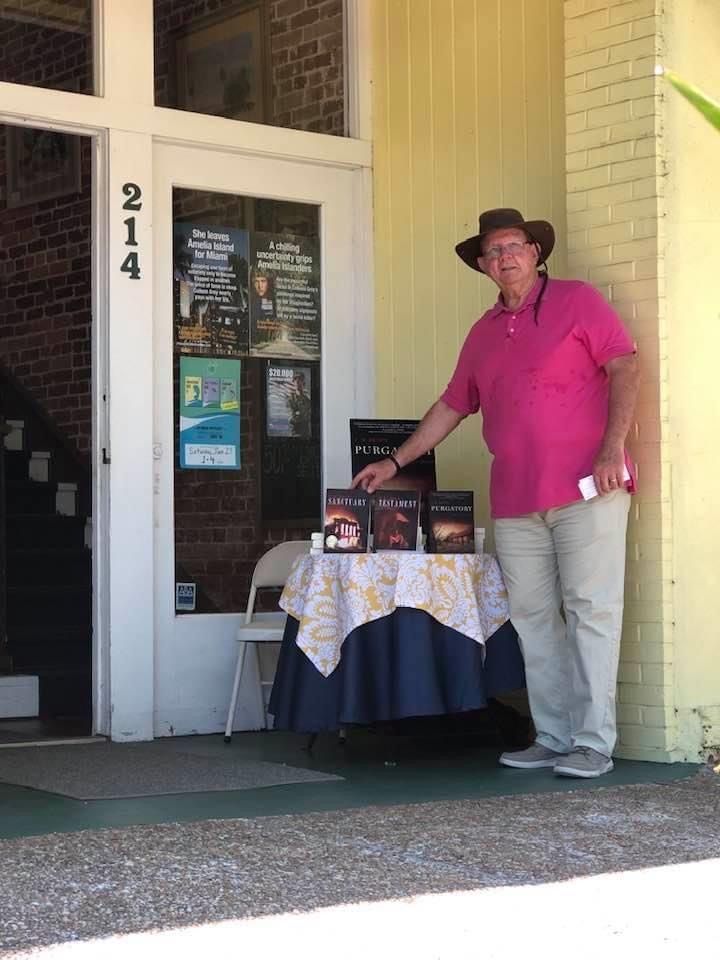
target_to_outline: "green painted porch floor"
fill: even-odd
[[[332,734],[320,735],[311,753],[307,752],[308,737],[280,732],[236,733],[230,745],[224,744],[221,734],[202,738],[209,750],[232,751],[239,760],[264,760],[335,773],[344,781],[294,784],[238,791],[179,794],[114,800],[78,801],[55,794],[0,783],[0,839],[61,832],[158,823],[258,817],[363,807],[598,788],[634,784],[665,783],[693,775],[699,767],[692,764],[664,764],[617,760],[614,772],[594,780],[555,777],[551,770],[523,771],[499,767],[497,759],[500,749],[480,744],[474,737],[398,735],[369,730],[350,730],[348,741],[343,747]]]

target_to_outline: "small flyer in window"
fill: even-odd
[[[240,361],[223,358],[210,358],[180,356],[179,399],[180,408],[179,459],[181,468],[204,469],[240,469]]]
[[[237,392],[238,386],[236,380],[232,378],[223,378],[220,382],[220,405],[223,410],[239,410],[239,397]]]
[[[202,403],[203,407],[215,406],[219,405],[220,390],[220,383],[218,377],[209,377],[207,376],[203,378],[203,389],[202,393],[203,399]]]
[[[311,437],[312,403],[312,379],[310,366],[269,362],[266,369],[266,429],[268,437]]]
[[[202,406],[202,378],[197,376],[186,376],[184,380],[185,388],[185,405],[189,407],[197,407]]]
[[[311,237],[256,232],[250,236],[250,264],[249,287],[250,312],[249,329],[250,355],[303,360],[318,360],[320,356],[320,261],[318,240]]]
[[[230,356],[248,355],[248,251],[249,243],[247,231],[209,224],[175,222],[174,227],[174,263],[173,267],[175,328],[175,347],[178,352],[196,355],[208,354]]]

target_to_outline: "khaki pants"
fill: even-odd
[[[623,608],[626,533],[630,496],[624,489],[608,495],[529,515],[495,521],[495,536],[497,552],[509,594],[511,620],[518,633],[525,662],[529,705],[537,733],[537,742],[555,751],[566,752],[574,746],[588,746],[610,757],[616,743],[615,693]]]

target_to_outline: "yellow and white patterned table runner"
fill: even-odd
[[[396,552],[389,553],[346,555],[304,555],[295,562],[280,599],[280,607],[300,622],[296,643],[324,676],[329,676],[340,662],[342,641],[357,627],[390,614],[398,607],[409,607],[425,611],[441,623],[483,644],[509,617],[507,593],[497,560],[493,556],[468,554],[445,555]]]

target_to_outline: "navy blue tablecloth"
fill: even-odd
[[[295,643],[299,622],[288,616],[269,704],[275,728],[307,733],[337,730],[341,726],[387,721],[404,718],[458,713],[486,707],[488,698],[525,687],[524,667],[516,632],[509,621],[487,640],[484,664],[482,646],[474,640],[442,624],[421,610],[401,607],[392,614],[357,628],[344,640],[340,664],[327,679],[322,675]]]

